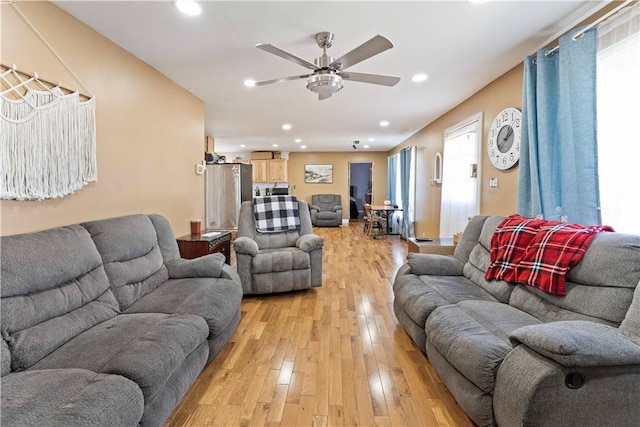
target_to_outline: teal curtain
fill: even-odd
[[[397,166],[399,156],[396,155],[388,157],[388,170],[387,185],[387,200],[391,201],[392,204],[397,204],[396,188]]]
[[[523,112],[522,137],[518,187],[517,212],[524,216],[558,220],[586,224],[600,224],[597,160],[596,129],[596,61],[597,39],[596,28],[588,31],[577,41],[572,40],[573,32],[560,38],[559,50],[547,55],[550,49],[542,49],[525,60],[523,96]]]
[[[401,237],[405,238],[414,236],[414,217],[413,213],[415,201],[414,202],[415,184],[412,178],[414,158],[415,158],[415,147],[411,147],[400,150],[400,176],[402,208],[403,208],[402,217]]]

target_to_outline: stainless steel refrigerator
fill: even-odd
[[[243,201],[252,200],[252,164],[226,163],[224,164],[210,164],[206,165],[205,186],[205,214],[206,218],[204,228],[210,230],[233,230],[237,229],[240,206]]]

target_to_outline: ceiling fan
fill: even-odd
[[[318,46],[323,49],[323,54],[311,62],[285,51],[271,44],[261,43],[256,45],[257,48],[280,57],[296,63],[313,71],[309,74],[286,77],[257,82],[253,85],[259,86],[299,79],[307,79],[307,89],[319,95],[319,100],[326,99],[343,88],[343,80],[349,80],[387,86],[394,86],[400,81],[399,77],[374,74],[347,72],[346,69],[354,65],[393,47],[391,41],[379,34],[337,59],[327,56],[327,49],[333,45],[334,39],[334,34],[330,32],[319,32],[315,37]]]

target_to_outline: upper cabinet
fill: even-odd
[[[253,175],[253,181],[260,183],[287,183],[287,159],[260,159],[258,160],[251,160]]]
[[[287,173],[287,159],[273,159],[268,161],[269,163],[268,167],[269,173],[269,182],[280,183],[286,183],[288,178]]]
[[[251,160],[252,170],[253,182],[268,182],[268,164],[269,160]]]

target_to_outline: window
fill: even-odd
[[[601,214],[603,224],[611,225],[616,231],[640,234],[640,199],[637,195],[637,189],[640,182],[638,163],[640,159],[640,142],[638,126],[638,119],[640,115],[640,43],[640,6],[636,5],[623,10],[613,18],[606,21],[598,27],[597,84],[598,167]]]
[[[481,124],[482,115],[478,114],[444,131],[444,145],[441,206],[440,223],[440,237],[452,238],[455,233],[463,231],[470,217],[479,214],[479,192],[478,177],[481,173],[478,169],[479,163]]]

